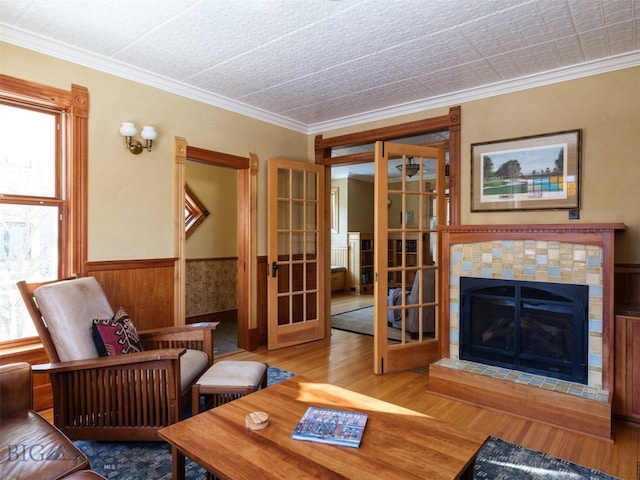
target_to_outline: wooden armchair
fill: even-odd
[[[50,374],[53,392],[54,424],[72,440],[131,441],[153,440],[161,441],[156,432],[163,427],[179,421],[184,407],[188,406],[191,398],[191,386],[213,363],[213,334],[217,323],[202,323],[138,332],[144,351],[133,353],[100,357],[92,338],[91,327],[93,319],[112,319],[113,312],[99,283],[92,276],[58,281],[29,284],[23,281],[17,284],[51,363],[32,367],[33,373]]]

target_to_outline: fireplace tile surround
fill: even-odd
[[[597,246],[541,240],[495,240],[491,241],[451,245],[449,293],[450,291],[450,359],[459,360],[460,302],[460,277],[493,278],[513,280],[585,285],[589,286],[588,379],[589,388],[602,389],[602,342],[603,324],[602,299],[603,287],[602,248]]]
[[[443,250],[442,263],[450,265],[443,278],[443,303],[448,306],[443,313],[443,335],[449,338],[443,345],[443,359],[436,363],[441,366],[571,394],[590,399],[604,399],[608,395],[612,379],[613,267],[613,247],[615,231],[624,229],[624,224],[559,224],[527,225],[477,225],[440,227],[443,237]],[[514,280],[589,285],[588,386],[545,377],[459,360],[460,298],[460,280],[462,276],[482,278],[501,278]]]

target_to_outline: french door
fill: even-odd
[[[374,241],[376,246],[374,255],[375,351],[374,371],[379,374],[425,366],[439,357],[439,282],[441,266],[439,262],[439,235],[435,227],[446,222],[446,179],[445,175],[446,149],[385,142],[375,142]],[[390,171],[401,175],[390,175]]]
[[[275,159],[270,159],[268,163],[268,297],[268,349],[274,349],[325,338],[324,269],[324,167],[307,163]]]

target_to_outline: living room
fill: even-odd
[[[453,103],[393,117],[321,131],[326,138],[445,115],[451,106],[461,106],[460,143],[459,224],[466,225],[568,224],[623,223],[626,229],[615,237],[615,261],[616,271],[640,266],[640,212],[637,207],[638,155],[640,148],[640,67],[636,64],[564,80]],[[67,91],[72,85],[82,85],[89,91],[88,172],[88,208],[84,274],[139,276],[143,285],[162,269],[168,269],[159,292],[172,291],[176,246],[174,236],[175,159],[174,137],[186,138],[188,145],[245,157],[251,152],[257,157],[257,223],[256,252],[259,265],[267,267],[267,164],[272,157],[312,162],[314,158],[314,135],[232,111],[7,42],[0,43],[1,74]],[[415,396],[428,387],[428,376],[409,373],[384,380],[385,388],[374,374],[361,372],[371,369],[372,345],[360,338],[353,340],[336,333],[317,345],[296,346],[297,352],[339,349],[346,358],[352,345],[354,361],[308,365],[301,361],[287,360],[283,352],[245,352],[238,358],[259,358],[315,380],[344,386],[462,424],[466,418],[471,426],[498,423],[491,433],[622,477],[631,479],[637,472],[626,463],[638,464],[639,429],[620,425],[614,446],[524,420],[514,420],[513,431],[509,431],[512,417],[432,397],[401,399],[392,394],[418,381]],[[569,220],[567,210],[473,212],[471,206],[471,146],[476,143],[577,129],[583,131],[579,220]],[[118,128],[123,120],[154,123],[159,133],[152,151],[133,157],[124,147]],[[258,339],[266,327],[255,318],[248,319],[248,327]],[[163,326],[144,319],[138,327],[146,329]],[[5,350],[1,356],[3,364],[17,358]],[[32,364],[47,361],[37,354]],[[172,313],[175,300],[170,293],[170,304],[168,308]],[[605,461],[594,458],[606,450]],[[151,304],[159,298],[151,295],[146,300]],[[259,297],[259,304],[264,307],[266,299]]]

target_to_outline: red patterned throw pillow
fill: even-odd
[[[121,307],[115,314],[112,319],[93,319],[92,331],[95,344],[100,356],[107,356],[131,353],[143,351],[135,326],[130,318]]]

